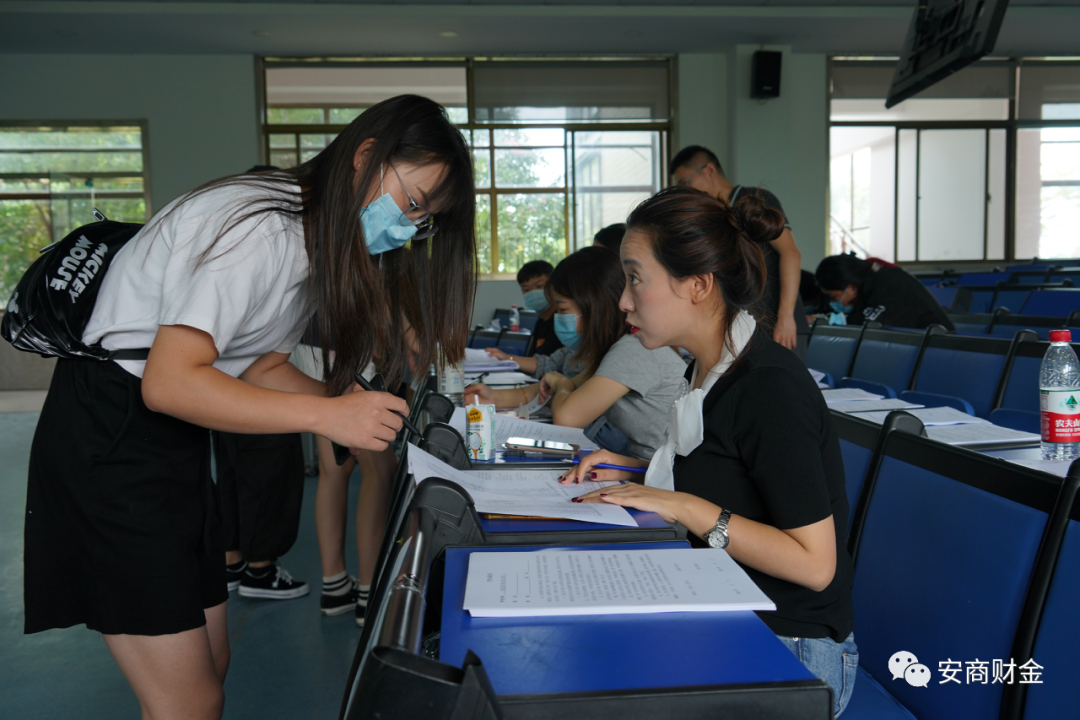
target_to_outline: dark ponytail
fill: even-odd
[[[777,239],[784,230],[784,216],[751,193],[744,195],[732,206],[695,189],[675,187],[664,190],[641,203],[631,214],[627,221],[628,231],[642,232],[650,237],[655,258],[676,281],[695,275],[712,274],[725,306],[723,321],[726,346],[732,351],[730,330],[739,311],[755,309],[764,294],[767,277],[766,263],[760,244]]]

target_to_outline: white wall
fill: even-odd
[[[728,81],[728,56],[724,53],[694,53],[678,55],[677,105],[672,143],[672,155],[684,146],[697,145],[707,147],[715,153],[723,165],[727,166],[729,160],[728,125],[729,92]]]
[[[803,257],[802,267],[812,271],[826,253],[828,155],[827,150],[827,67],[825,54],[793,54],[788,46],[737,45],[734,49],[730,69],[729,176],[739,184],[765,186],[781,200]],[[766,101],[750,98],[752,52],[761,49],[783,52],[780,97]]]
[[[244,171],[259,161],[254,61],[250,55],[0,55],[0,120],[144,120],[148,121],[150,185],[153,209],[158,209],[178,195],[213,178]]]
[[[522,307],[524,302],[519,286],[515,280],[481,280],[478,284],[472,318],[472,328],[479,324],[487,327],[491,320],[497,308],[509,308],[512,303]]]

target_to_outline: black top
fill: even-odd
[[[886,326],[924,329],[932,324],[941,324],[951,331],[956,331],[944,309],[919,280],[899,267],[890,268],[886,267],[873,273],[858,289],[858,295],[847,319],[849,324],[861,324],[866,320],[876,320]]]
[[[553,321],[554,315],[550,318],[546,319],[541,316],[537,319],[533,332],[535,339],[534,349],[529,356],[540,355],[550,355],[563,346],[563,344],[556,335]]]
[[[846,549],[848,508],[843,464],[837,435],[822,394],[803,365],[760,327],[732,370],[720,377],[703,401],[704,436],[702,444],[686,457],[675,456],[674,489],[702,497],[737,515],[782,529],[801,528],[832,516],[836,538],[836,572],[830,585],[820,593],[740,564],[777,607],[777,611],[757,613],[777,635],[814,638],[829,637],[840,643],[853,631],[854,619],[851,591],[854,566]],[[703,544],[694,535],[690,538],[695,545]],[[686,376],[692,377],[693,365]]]
[[[753,313],[756,318],[764,318],[769,326],[773,325],[779,309],[780,295],[780,256],[770,243],[762,243],[761,247],[765,257],[767,273],[766,287],[758,310]],[[785,222],[784,227],[790,230],[791,226],[779,200],[774,194],[763,188],[735,185],[731,192],[729,202],[732,206],[741,195],[749,194],[758,196],[767,207],[778,210],[784,216]],[[797,334],[808,335],[809,329],[801,304],[801,300],[797,300],[794,312]]]

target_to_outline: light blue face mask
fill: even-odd
[[[417,233],[417,227],[409,221],[406,225],[402,221],[403,213],[389,192],[384,194],[359,212],[365,241],[369,254],[376,255],[402,247]],[[380,189],[382,189],[382,171],[380,167]]]
[[[555,333],[564,346],[572,350],[576,350],[581,341],[581,337],[576,330],[578,315],[560,314],[554,315],[554,323]]]
[[[834,312],[839,313],[846,314],[850,313],[854,306],[848,306],[844,305],[839,301],[833,300],[835,301],[830,302],[830,307]]]
[[[543,289],[537,289],[524,293],[524,303],[526,307],[537,312],[545,312],[550,306]]]

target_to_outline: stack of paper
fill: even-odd
[[[536,378],[521,372],[513,371],[482,371],[488,373],[482,380],[483,383],[490,386],[510,386],[527,384],[539,382]],[[481,372],[469,370],[465,374],[466,385],[472,383]]]
[[[590,550],[523,552],[474,552],[470,554],[463,607],[474,617],[557,616],[642,613],[775,610],[775,605],[753,582],[745,572],[722,550],[677,548],[658,550]]]
[[[921,420],[926,427],[935,426],[970,424],[983,423],[989,424],[987,420],[972,416],[950,407],[936,407],[934,408],[920,408],[907,410],[908,412]],[[886,410],[876,412],[860,413],[860,416],[878,423],[883,423],[890,411]]]
[[[925,406],[896,399],[884,399],[878,400],[868,399],[853,401],[840,401],[829,404],[829,409],[851,414],[858,414],[885,411],[890,412],[897,409],[906,409],[921,408]]]
[[[475,372],[516,371],[520,369],[517,363],[511,360],[500,360],[490,355],[483,349],[466,348],[465,355],[464,372]]]
[[[1038,434],[1027,433],[995,425],[984,419],[968,415],[950,407],[920,408],[905,410],[921,420],[926,428],[926,433],[929,438],[948,444],[969,446],[974,445],[1036,443],[1041,439]],[[883,423],[890,411],[858,413],[859,417],[865,418],[877,423]]]
[[[409,471],[417,483],[432,477],[442,478],[456,483],[465,489],[472,498],[477,512],[520,516],[564,518],[586,522],[636,527],[637,523],[623,507],[605,503],[572,503],[572,498],[619,483],[586,481],[576,485],[562,485],[557,480],[566,470],[529,470],[521,469],[466,471],[457,470],[413,445],[408,446]]]
[[[873,394],[857,388],[840,388],[836,389],[825,389],[821,391],[825,398],[827,405],[831,405],[842,402],[879,400],[884,398],[882,395]]]
[[[823,372],[812,369],[808,369],[812,377],[817,384],[819,388],[826,389],[831,388],[828,384],[824,382],[826,374]]]

